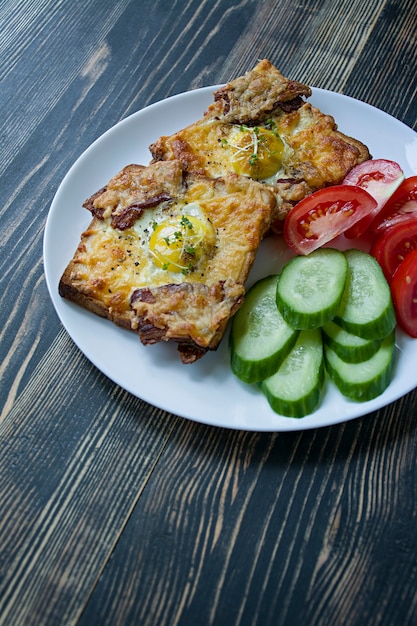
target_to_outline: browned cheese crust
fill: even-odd
[[[290,103],[299,102],[301,97],[309,97],[312,93],[310,87],[301,83],[285,78],[269,60],[263,59],[252,70],[237,78],[214,93],[215,102],[208,107],[206,117],[220,117],[224,123],[235,124],[254,124],[269,116],[279,105],[285,107]]]
[[[275,197],[264,185],[233,173],[217,179],[184,172],[179,161],[174,160],[145,166],[131,165],[125,168],[102,189],[86,201],[85,206],[93,215],[91,223],[83,233],[75,254],[62,275],[59,287],[61,295],[123,327],[137,331],[144,344],[166,341],[177,342],[182,362],[193,362],[207,351],[217,347],[224,333],[228,321],[242,302],[245,290],[244,285],[262,237],[269,228]],[[181,221],[181,217],[194,211],[214,234],[214,239],[196,264],[185,271],[170,271],[154,262],[149,241],[156,224],[163,224],[170,220]]]
[[[286,79],[270,62],[263,60],[251,71],[220,89],[214,95],[215,101],[200,120],[170,136],[162,136],[150,146],[154,162],[162,160],[179,159],[186,170],[215,177],[236,170],[236,133],[246,124],[249,135],[256,130],[261,141],[266,132],[257,128],[264,125],[278,135],[282,143],[281,163],[273,175],[264,176],[258,162],[254,162],[244,173],[271,186],[277,200],[272,222],[278,225],[296,203],[313,192],[326,186],[340,183],[353,166],[370,158],[368,148],[361,142],[340,132],[333,117],[325,114],[303,99],[311,94],[310,88],[300,83]],[[249,151],[248,160],[254,156]]]

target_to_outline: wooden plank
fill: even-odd
[[[262,3],[251,22],[247,24],[246,31],[242,33],[242,43],[238,39],[228,60],[221,70],[225,80],[252,67],[257,58],[268,57],[285,74],[310,85],[342,92],[345,84],[370,37],[375,24],[384,12],[385,3],[378,0],[371,0],[365,4],[359,0],[348,3],[335,2],[331,3],[315,1],[290,4],[284,0],[274,3],[273,10],[270,3]],[[243,42],[250,42],[249,46]]]
[[[320,431],[276,435],[227,432],[184,423],[174,432],[150,480],[78,625],[86,626],[95,620],[103,626],[125,624],[157,625],[212,624],[277,626],[291,624],[342,624],[350,626],[412,624],[417,614],[417,597],[415,591],[415,550],[406,547],[417,538],[414,522],[415,503],[401,495],[414,471],[416,456],[413,408],[416,392],[400,402],[401,411],[411,419],[400,421],[394,419],[398,409]],[[395,566],[395,580],[389,575]]]
[[[176,423],[177,419],[140,401],[114,385],[91,365],[73,345],[67,334],[62,331],[38,366],[35,374],[16,400],[3,423],[2,434],[2,470],[0,490],[3,502],[1,533],[3,575],[0,612],[3,624],[70,623],[88,598],[90,591],[121,534],[128,518],[143,490]],[[71,377],[66,376],[71,361]]]
[[[347,83],[346,87],[352,95],[384,110],[402,121],[412,128],[417,129],[417,88],[415,83],[414,76],[417,60],[417,51],[415,27],[415,14],[416,8],[414,2],[399,2],[397,3],[386,3],[381,19],[377,21],[361,57],[360,70],[360,81],[357,72],[352,75]]]

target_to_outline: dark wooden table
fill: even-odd
[[[250,69],[259,58],[268,58],[286,75],[309,84],[352,96],[376,106],[417,130],[417,13],[414,0],[237,1],[215,0],[26,1],[4,0],[1,5],[1,273],[1,439],[0,622],[1,626],[56,625],[219,625],[224,626],[368,625],[405,626],[417,623],[417,451],[416,390],[376,412],[345,423],[301,432],[261,433],[211,427],[172,415],[129,394],[102,374],[73,343],[56,315],[45,284],[42,250],[44,227],[52,199],[67,170],[95,139],[123,118],[149,104],[186,90],[224,82]]]

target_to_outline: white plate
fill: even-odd
[[[60,186],[51,205],[44,236],[44,262],[47,284],[55,308],[64,326],[80,350],[110,379],[139,398],[179,416],[215,426],[255,431],[295,431],[331,425],[361,416],[393,402],[416,386],[415,367],[417,360],[417,342],[398,331],[395,370],[392,382],[383,394],[370,402],[356,403],[346,400],[331,383],[327,384],[321,405],[313,414],[301,419],[288,418],[275,414],[257,388],[243,384],[232,375],[229,366],[229,357],[226,336],[217,352],[208,354],[194,365],[181,365],[175,345],[159,345],[144,347],[137,337],[61,298],[58,294],[58,282],[79,241],[81,232],[89,224],[90,215],[82,206],[83,201],[106,183],[117,172],[131,162],[146,164],[150,161],[149,144],[161,135],[170,134],[199,118],[212,100],[213,86],[177,95],[143,109],[120,122],[95,141],[74,164]],[[367,144],[374,158],[387,158],[399,162],[407,176],[417,174],[417,134],[399,121],[378,109],[348,97],[314,88],[310,101],[323,111],[334,116],[340,130],[361,140]],[[278,271],[289,257],[284,244],[278,239],[263,242],[247,285],[262,276]]]

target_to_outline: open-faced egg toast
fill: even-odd
[[[280,222],[297,202],[314,191],[329,185],[340,183],[353,166],[371,157],[367,147],[359,141],[338,131],[334,118],[324,113],[303,99],[311,95],[311,89],[306,85],[287,79],[267,60],[263,60],[251,71],[227,84],[214,93],[214,101],[200,120],[170,136],[162,136],[149,147],[154,160],[179,159],[188,171],[194,171],[216,177],[232,171],[269,184],[276,196],[277,202],[273,217],[273,224]]]
[[[129,165],[109,181],[108,185],[88,199],[84,206],[91,211],[93,218],[60,281],[59,293],[121,326],[137,331],[144,344],[166,341],[176,341],[183,363],[193,362],[207,351],[217,347],[224,333],[228,321],[243,301],[246,280],[261,239],[269,227],[275,199],[272,193],[262,184],[233,173],[215,179],[197,174],[185,173],[179,160],[145,165]]]

